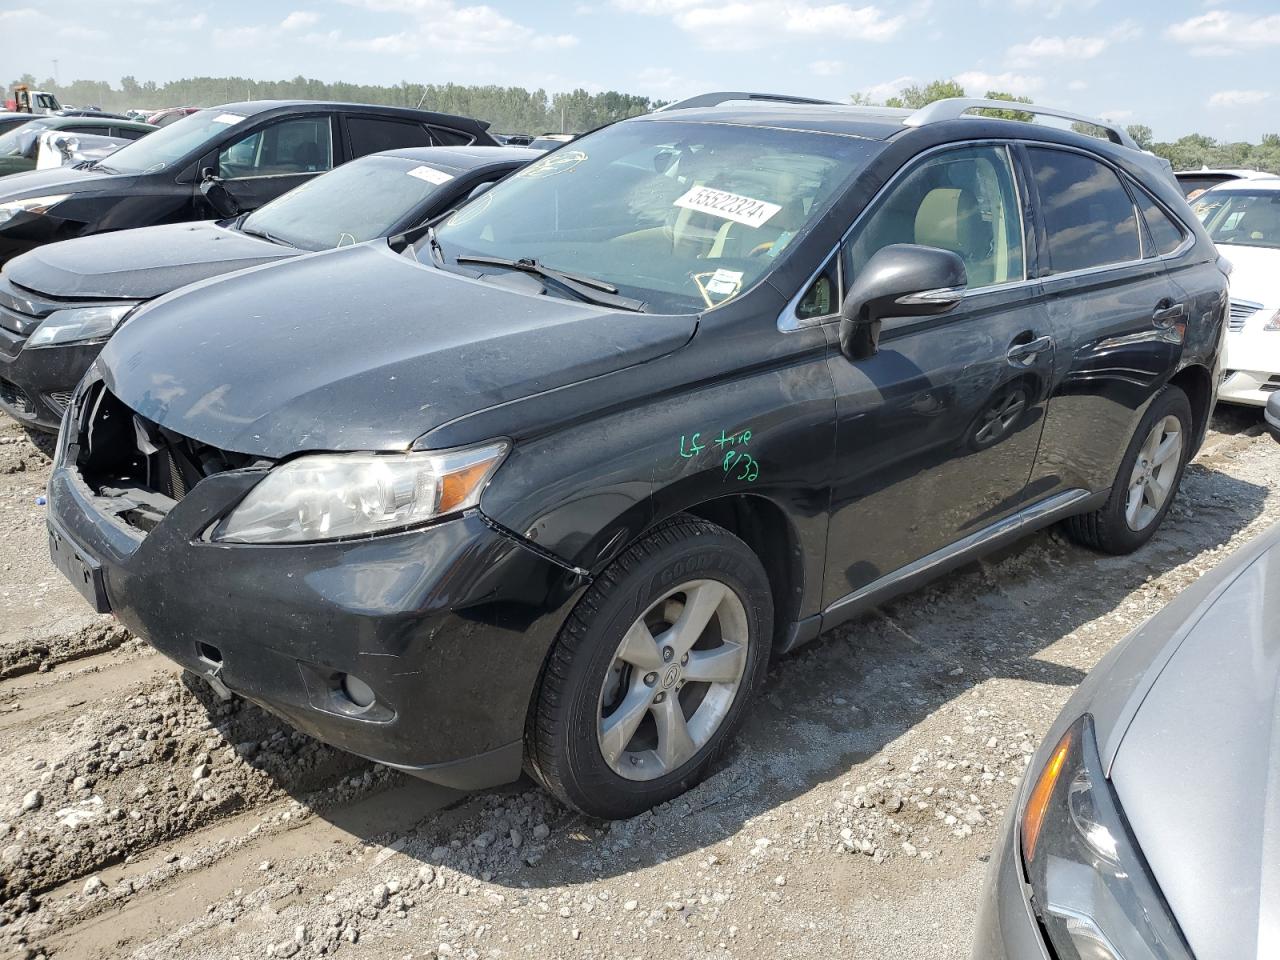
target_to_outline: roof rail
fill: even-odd
[[[1104,131],[1111,142],[1136,150],[1140,149],[1135,141],[1122,126],[1103,120],[1059,109],[1014,101],[963,98],[952,98],[936,101],[918,110],[903,123],[907,126],[918,127],[934,123],[961,118],[971,110],[980,109],[1011,110],[1029,114],[1047,116],[1091,125]]]
[[[835,105],[832,101],[780,94],[726,91],[699,94],[658,108],[653,112],[664,112],[674,110],[717,106],[730,101],[764,101],[797,104],[820,105]]]

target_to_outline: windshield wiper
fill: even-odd
[[[552,282],[586,302],[608,307],[636,312],[644,312],[644,302],[618,294],[617,288],[601,280],[568,273],[543,266],[531,258],[514,259],[494,257],[462,255],[455,258],[457,264],[467,263],[502,267],[535,275]]]
[[[239,231],[247,235],[264,239],[277,244],[286,246],[297,249],[297,245],[289,242],[264,230],[258,230],[245,228],[242,224]]]

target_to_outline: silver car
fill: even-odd
[[[1077,690],[1034,756],[991,863],[974,949],[975,960],[1234,960],[1280,956],[1280,535],[1279,524],[1198,581],[1108,654]]]

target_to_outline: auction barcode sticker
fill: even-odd
[[[234,125],[246,119],[242,116],[230,113],[223,113],[213,118],[213,122],[228,125]]]
[[[443,184],[453,179],[453,176],[449,174],[426,165],[420,165],[408,171],[408,175],[436,185]]]
[[[760,227],[781,210],[781,205],[703,186],[691,188],[674,202],[675,206],[708,214],[756,228]]]

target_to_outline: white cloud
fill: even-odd
[[[1099,0],[1012,0],[1014,9],[1040,14],[1051,19],[1056,18],[1068,9],[1077,13],[1090,9],[1098,4]]]
[[[881,103],[898,94],[904,89],[919,82],[914,76],[906,75],[874,85],[863,91],[868,100],[873,103]]]
[[[1106,33],[1098,35],[1038,36],[1027,42],[1011,46],[1006,53],[1009,65],[1016,68],[1023,68],[1036,66],[1048,60],[1061,61],[1078,61],[1095,59],[1116,43],[1132,39],[1142,34],[1141,29],[1133,21],[1124,21]]]
[[[171,19],[164,19],[146,18],[145,23],[145,29],[155,32],[168,33],[176,33],[198,31],[204,29],[209,19],[203,12],[190,17]]]
[[[1112,123],[1119,124],[1127,123],[1135,119],[1136,115],[1134,111],[1130,109],[1112,109],[1101,111],[1098,115],[1100,118]]]
[[[840,75],[845,71],[846,65],[843,61],[835,60],[815,60],[809,66],[809,70],[812,75],[823,77],[828,77]]]
[[[345,0],[350,4],[373,11],[404,14],[411,19],[411,25],[397,32],[367,39],[347,41],[348,48],[377,53],[401,55],[419,55],[443,48],[453,54],[496,54],[535,50],[565,49],[578,44],[578,38],[570,34],[545,34],[518,22],[487,5],[467,5],[448,0]]]
[[[1227,56],[1243,51],[1251,51],[1280,45],[1280,14],[1254,16],[1217,9],[1170,26],[1167,33],[1172,40],[1189,47],[1192,54],[1198,56]]]
[[[889,14],[876,5],[854,6],[848,3],[816,3],[811,0],[737,0],[714,6],[703,0],[614,0],[614,5],[625,12],[669,16],[678,28],[690,34],[700,47],[717,50],[753,50],[790,38],[814,38],[858,41],[885,42],[897,36],[907,24],[908,16]]]
[[[1214,93],[1208,100],[1208,105],[1212,108],[1230,108],[1256,105],[1269,100],[1272,96],[1270,92],[1259,90],[1225,90]]]
[[[288,14],[280,24],[280,28],[284,30],[291,30],[300,29],[313,26],[318,22],[319,18],[318,14],[310,11],[295,11]]]
[[[1030,95],[1043,87],[1044,82],[1042,78],[1013,72],[1007,72],[996,74],[975,70],[957,74],[952,79],[964,87],[971,96],[980,96],[992,91],[1004,92],[1016,95]]]

